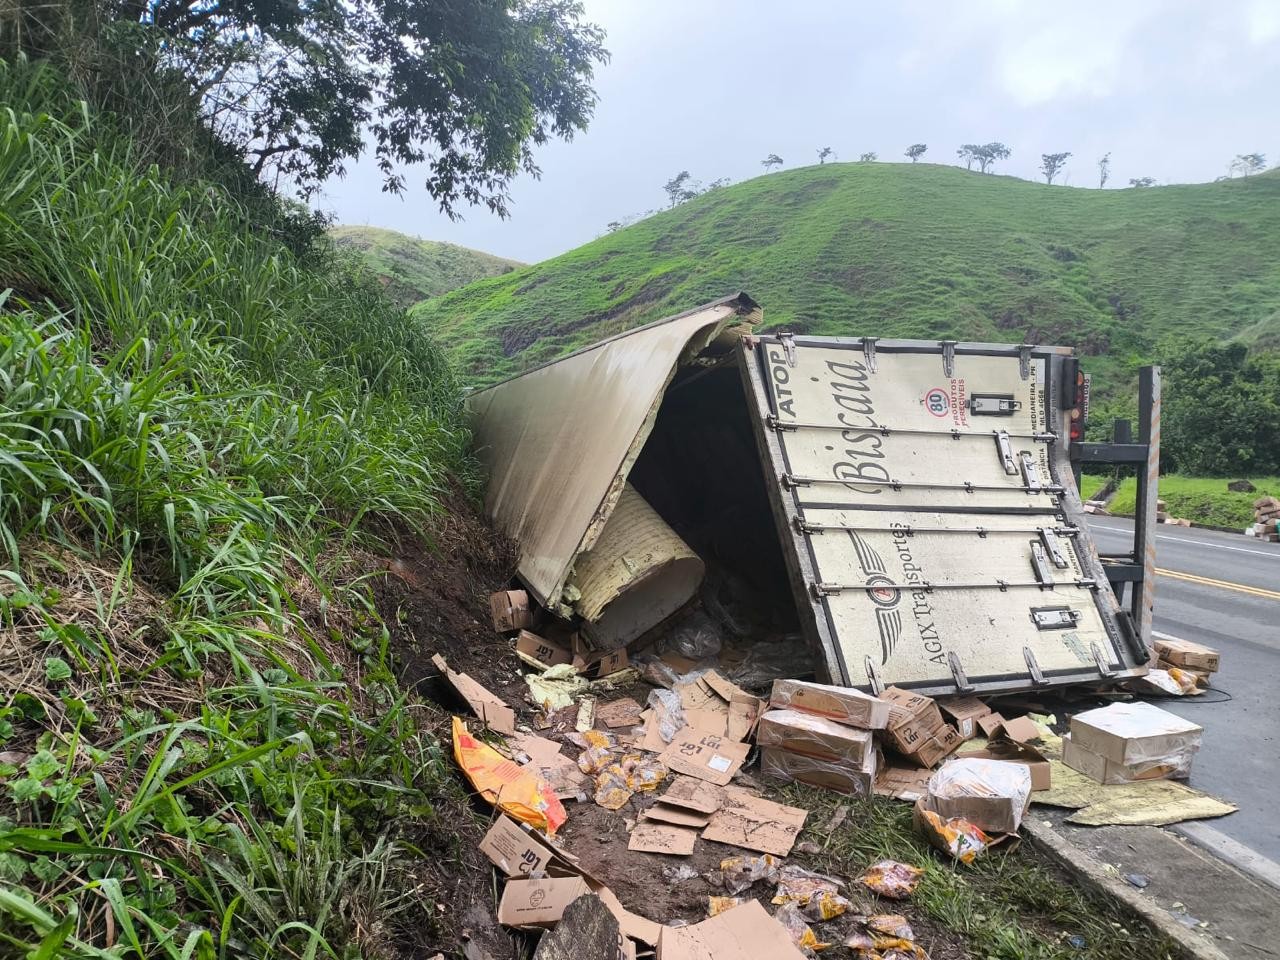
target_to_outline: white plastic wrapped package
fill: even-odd
[[[990,834],[1016,833],[1029,802],[1032,786],[1030,769],[1024,764],[990,759],[959,757],[946,762],[929,780],[926,806],[946,819],[957,817],[964,818]]]
[[[1159,757],[1153,757],[1127,764],[1115,762],[1077,745],[1070,734],[1063,738],[1063,761],[1065,765],[1100,783],[1111,785],[1158,779],[1185,779],[1189,776],[1198,745],[1184,748]]]
[[[1127,765],[1164,760],[1199,748],[1203,730],[1200,726],[1150,704],[1141,702],[1122,702],[1077,714],[1071,718],[1070,727],[1071,736],[1077,747],[1085,749],[1114,763]]]

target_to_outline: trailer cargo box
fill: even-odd
[[[1143,638],[1118,603],[1088,533],[1067,455],[1072,351],[1062,347],[752,334],[760,308],[743,294],[620,335],[481,392],[469,403],[479,451],[491,474],[487,511],[520,545],[519,576],[547,609],[579,620],[587,640],[606,647],[640,637],[698,590],[701,576],[735,578],[808,639],[820,680],[877,691],[893,684],[932,694],[1025,689],[1142,674],[1148,657]],[[616,505],[639,499],[651,526],[637,533],[634,519],[612,523]],[[597,584],[602,566],[614,572],[609,594],[602,599]]]

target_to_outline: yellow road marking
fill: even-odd
[[[1244,593],[1266,599],[1280,601],[1280,592],[1268,590],[1262,588],[1209,578],[1161,568],[1156,568],[1157,574],[1201,585],[1222,588]]]

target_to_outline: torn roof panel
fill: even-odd
[[[663,394],[679,366],[715,349],[727,337],[735,340],[761,319],[758,306],[746,294],[738,294],[611,338],[477,393],[467,402],[477,453],[490,476],[485,508],[499,529],[519,544],[518,576],[545,607],[562,611],[561,597],[577,554],[591,547],[617,502],[629,471],[651,430]]]

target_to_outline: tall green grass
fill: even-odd
[[[456,381],[430,340],[355,267],[322,245],[297,256],[262,219],[215,182],[178,183],[136,160],[130,143],[71,97],[57,74],[38,66],[0,61],[0,956],[341,957],[387,954],[388,923],[412,908],[393,882],[405,846],[394,825],[429,813],[444,776],[437,746],[396,692],[368,585],[348,571],[349,549],[392,522],[425,533],[451,478],[467,475]]]

